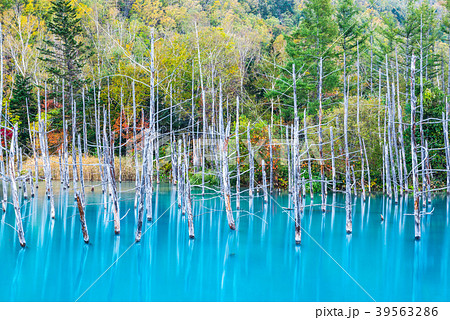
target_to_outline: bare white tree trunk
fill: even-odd
[[[186,212],[188,219],[188,224],[189,238],[193,239],[195,237],[193,219],[192,207],[191,194],[191,187],[189,177],[189,153],[187,150],[186,144],[186,140],[185,136],[183,136],[184,148],[184,156],[185,178],[185,194]]]
[[[235,230],[235,224],[231,206],[231,197],[230,182],[228,168],[228,145],[230,134],[230,121],[228,121],[226,131],[226,133],[223,132],[223,122],[221,126],[220,124],[221,136],[220,149],[221,157],[222,179],[223,190],[223,194],[225,202],[225,206],[227,215],[227,218],[230,229]]]
[[[411,62],[411,91],[410,89],[411,95],[411,144],[412,166],[413,193],[414,201],[414,209],[415,231],[415,239],[420,239],[421,235],[420,212],[419,206],[418,169],[417,156],[416,133],[416,108],[415,85],[415,57],[416,56],[412,55]]]
[[[254,191],[254,162],[253,153],[250,135],[250,123],[248,123],[247,130],[247,140],[249,156],[249,197],[253,199]]]
[[[203,124],[203,130],[202,137],[203,135],[202,156],[202,195],[204,195],[204,190],[205,182],[204,178],[205,172],[205,155],[206,135],[206,131],[207,133],[206,126],[207,126],[206,121],[206,100],[204,87],[203,80],[202,66],[200,52],[199,38],[198,33],[197,24],[195,24],[196,37],[197,43],[197,49],[199,68],[200,81],[202,98],[203,116],[202,120]]]
[[[322,104],[322,80],[323,76],[322,73],[323,65],[323,59],[324,58],[320,57],[319,64],[319,126],[318,131],[319,151],[319,155],[320,159],[319,160],[321,176],[321,196],[322,205],[321,207],[323,213],[327,210],[325,205],[326,201],[326,191],[324,167],[323,152],[323,148],[322,125],[322,119],[323,115]]]
[[[14,165],[15,153],[15,145],[17,142],[16,136],[17,128],[17,124],[15,124],[13,137],[11,143],[9,158],[9,174],[13,203],[15,214],[15,222],[19,240],[20,245],[25,248],[26,244],[24,234],[20,209],[20,205],[17,188],[16,181],[16,174]]]
[[[117,190],[115,180],[114,166],[112,161],[113,153],[111,149],[110,140],[111,137],[108,138],[106,128],[106,112],[104,109],[104,118],[105,120],[103,126],[104,148],[103,152],[105,169],[109,188],[109,191],[111,198],[114,220],[114,230],[115,234],[120,234],[120,208],[118,202]]]
[[[311,167],[311,156],[309,150],[308,136],[307,129],[306,112],[306,108],[304,111],[304,133],[305,143],[307,158],[308,167],[309,183],[310,193],[311,199],[312,201],[313,195],[313,183]]]
[[[238,95],[236,102],[237,103],[236,110],[236,125],[235,123],[236,129],[235,127],[236,143],[236,173],[237,178],[236,181],[236,209],[239,210],[240,208],[240,159],[239,138],[239,97]]]
[[[268,201],[268,194],[267,181],[265,167],[265,162],[266,161],[262,160],[262,185],[263,193],[264,203],[267,203]]]
[[[361,180],[362,198],[364,202],[366,200],[365,181],[364,177],[365,175],[364,157],[363,148],[360,125],[360,61],[359,48],[359,44],[357,41],[357,128],[359,143],[360,150],[361,170]]]
[[[336,174],[335,159],[334,146],[334,142],[333,127],[330,127],[330,137],[331,151],[332,169],[332,188],[334,194],[336,191]]]
[[[450,106],[446,97],[446,111],[442,113],[443,121],[444,142],[445,144],[446,163],[447,187],[447,194],[450,194],[450,150],[449,137],[448,126],[449,116]]]
[[[348,98],[347,93],[344,89],[344,138],[345,160],[345,165],[346,169],[345,174],[345,182],[346,186],[345,195],[346,223],[346,231],[348,234],[352,233],[352,213],[351,200],[350,165],[348,143]],[[347,81],[344,77],[344,82]],[[345,56],[345,51],[344,54]]]
[[[52,181],[51,169],[49,157],[47,138],[47,136],[44,122],[42,120],[39,124],[39,128],[40,146],[42,155],[43,163],[44,174],[46,186],[46,192],[47,196],[50,201],[51,208],[50,215],[53,220],[55,218],[55,214],[54,199]],[[60,163],[61,161],[61,153],[59,153],[60,157]],[[60,171],[62,175],[62,168]]]

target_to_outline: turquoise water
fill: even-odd
[[[294,224],[282,207],[290,207],[287,193],[275,194],[266,206],[260,197],[255,198],[250,209],[246,196],[241,201],[242,210],[234,215],[237,221],[237,231],[231,231],[228,227],[223,203],[220,198],[211,196],[203,200],[195,195],[194,210],[195,240],[189,240],[187,221],[176,208],[176,194],[169,185],[160,185],[153,198],[156,211],[153,222],[144,222],[142,241],[134,245],[135,223],[133,184],[121,184],[121,231],[120,236],[114,235],[113,216],[104,212],[99,186],[94,192],[87,192],[87,222],[90,238],[88,246],[83,242],[78,213],[72,191],[59,190],[59,185],[55,184],[56,219],[52,221],[47,213],[49,204],[44,196],[44,186],[40,187],[36,197],[22,206],[23,221],[27,247],[21,249],[14,229],[14,213],[10,204],[6,213],[1,213],[0,236],[0,301],[350,301],[450,301],[449,259],[450,255],[449,200],[444,196],[435,196],[433,200],[434,214],[425,216],[422,221],[422,240],[414,241],[413,216],[407,215],[413,209],[412,196],[402,198],[398,206],[383,196],[372,196],[364,203],[357,197],[354,202],[353,235],[345,234],[345,215],[342,195],[328,195],[328,210],[323,216],[319,206],[307,207],[302,218],[302,245],[296,247],[294,239]],[[316,195],[315,202],[319,203],[320,197]],[[381,222],[380,213],[386,219]]]

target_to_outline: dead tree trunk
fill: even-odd
[[[235,130],[236,140],[236,177],[237,175],[236,184],[236,209],[239,210],[240,208],[240,159],[239,138],[239,97],[238,95],[236,102],[237,103],[236,110],[236,122],[235,126],[236,126]]]
[[[305,143],[307,158],[308,168],[309,180],[309,184],[311,200],[312,200],[313,196],[313,183],[311,167],[311,158],[309,150],[308,136],[307,129],[306,112],[306,108],[304,111],[304,131]]]
[[[411,143],[412,165],[413,194],[414,200],[414,209],[415,231],[415,238],[416,240],[420,239],[421,235],[420,213],[419,204],[418,171],[417,155],[416,134],[416,108],[415,85],[415,57],[416,56],[412,55],[411,62],[411,76],[410,80],[411,82],[410,86],[411,98]]]
[[[202,65],[201,60],[199,40],[197,25],[196,23],[195,25],[196,36],[197,44],[197,53],[198,57],[199,69],[200,80],[202,100],[203,114],[202,123],[203,121],[203,131],[202,136],[203,140],[202,147],[202,164],[201,162],[202,168],[202,195],[204,195],[205,177],[205,151],[207,126],[206,121],[206,101],[204,85],[203,80]]]
[[[247,130],[247,138],[249,157],[249,197],[253,199],[254,191],[254,162],[253,153],[250,135],[250,123],[248,123]]]
[[[450,195],[450,151],[449,136],[448,127],[449,115],[450,107],[447,98],[446,99],[446,111],[442,113],[443,121],[444,142],[445,144],[446,164],[447,188],[447,194]]]
[[[178,203],[178,207],[181,208],[182,204],[183,185],[182,178],[182,152],[181,153],[182,143],[180,138],[178,141],[177,166],[177,184],[178,192],[177,197]]]
[[[322,67],[323,59],[324,58],[320,57],[319,64],[319,124],[318,133],[319,151],[319,155],[320,159],[319,159],[321,178],[321,196],[322,204],[321,208],[324,213],[326,209],[325,205],[326,199],[325,192],[326,194],[325,187],[326,189],[325,180],[324,166],[323,153],[323,148],[322,125],[322,119],[323,115],[322,106],[322,77],[323,79],[322,71]]]
[[[80,196],[77,190],[76,195],[76,199],[80,217],[81,229],[83,234],[83,238],[85,243],[89,243],[89,238],[86,221],[85,216],[84,208]]]
[[[44,174],[46,186],[46,193],[49,200],[50,200],[51,210],[50,214],[52,219],[55,219],[55,214],[54,199],[52,181],[51,171],[51,167],[49,157],[47,138],[47,136],[44,122],[42,120],[39,124],[39,132],[41,152],[42,154]]]
[[[19,242],[22,247],[25,247],[26,245],[22,223],[22,219],[20,209],[20,205],[17,188],[16,181],[16,174],[14,165],[15,153],[15,145],[17,142],[16,137],[17,127],[17,123],[14,127],[14,132],[13,137],[11,143],[9,158],[9,173],[12,196],[15,214],[15,220],[19,241]]]
[[[268,202],[268,198],[267,181],[265,167],[265,162],[266,161],[262,160],[262,187],[263,191],[264,203],[266,203]]]
[[[112,160],[113,155],[110,144],[110,139],[108,139],[106,128],[106,120],[105,120],[103,126],[104,145],[103,152],[105,169],[107,178],[107,182],[109,186],[109,191],[111,198],[113,212],[114,218],[114,231],[116,235],[120,233],[120,214],[117,194],[117,190],[115,180],[115,175],[114,168]],[[106,112],[104,109],[104,120],[106,117]]]
[[[394,199],[395,203],[398,203],[398,187],[397,189],[398,182],[396,174],[394,158],[394,149],[393,145],[394,141],[393,135],[394,129],[393,121],[394,123],[392,109],[393,111],[393,98],[391,99],[389,78],[388,69],[388,59],[386,54],[386,74],[387,92],[386,96],[387,100],[386,103],[388,115],[388,124],[387,129],[388,135],[387,140],[390,167],[392,174],[392,187],[394,195]]]
[[[331,151],[332,169],[332,187],[333,193],[336,193],[336,174],[335,161],[334,146],[334,142],[333,127],[330,127],[330,135]]]
[[[357,130],[359,142],[360,151],[361,169],[361,180],[362,198],[364,202],[366,199],[365,185],[365,181],[364,177],[365,175],[364,157],[362,141],[360,126],[360,63],[359,48],[359,44],[357,41]]]
[[[138,214],[137,229],[135,239],[136,242],[139,242],[141,240],[142,232],[143,221],[144,209],[144,200],[145,194],[143,185],[145,184],[145,176],[144,173],[141,177],[141,181],[137,183],[142,187],[137,188],[137,192],[139,192],[139,196],[137,198],[139,199],[137,208],[138,210]],[[143,173],[147,165],[148,140],[148,136],[145,136],[144,141],[143,158],[142,171]]]
[[[230,182],[228,168],[228,145],[230,134],[230,121],[227,125],[226,133],[221,136],[221,149],[222,175],[223,185],[224,191],[224,195],[227,218],[230,229],[235,230],[235,224],[232,212],[231,203],[231,197]]]
[[[346,169],[345,174],[345,179],[346,188],[345,192],[346,198],[345,196],[346,219],[346,231],[348,234],[352,233],[352,216],[351,199],[350,166],[349,154],[348,143],[348,100],[347,91],[344,94],[344,138],[345,160],[345,165]],[[346,79],[343,80],[346,81]],[[345,51],[344,54],[345,56]]]
[[[187,150],[186,138],[183,135],[184,149],[184,160],[185,174],[185,194],[186,212],[188,219],[188,224],[189,238],[194,239],[195,237],[193,219],[192,207],[191,194],[191,187],[189,177],[189,153]]]

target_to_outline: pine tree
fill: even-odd
[[[30,119],[29,118],[30,123],[36,120],[37,109],[36,104],[34,103],[31,91],[32,90],[30,77],[24,76],[19,72],[15,77],[14,86],[12,90],[12,97],[9,104],[9,108],[11,115],[11,121],[18,124],[18,134],[19,144],[28,148],[30,141],[29,126],[27,114],[27,107],[28,107]]]
[[[395,51],[395,47],[403,41],[400,35],[400,28],[399,23],[396,17],[391,12],[387,12],[381,16],[383,21],[383,26],[379,28],[379,36],[378,41],[380,49],[377,53],[380,61],[385,61],[385,55],[391,55]]]
[[[340,38],[339,36],[339,41],[342,48],[343,64],[343,69],[344,79],[346,78],[348,65],[352,65],[354,60],[356,59],[356,48],[358,44],[360,51],[364,51],[362,47],[366,38],[362,31],[366,28],[367,24],[362,24],[358,18],[359,11],[353,0],[339,0],[337,8],[337,13],[336,15],[338,23]]]
[[[324,91],[330,91],[336,87],[338,76],[336,72],[335,49],[331,47],[336,39],[338,28],[337,24],[334,18],[334,8],[330,0],[309,0],[305,5],[302,18],[299,26],[287,40],[286,51],[292,59],[291,64],[295,63],[299,71],[302,76],[298,84],[299,89],[303,88],[307,90],[306,95],[311,95],[310,88],[315,88],[315,94],[309,97],[315,99],[318,94],[319,58],[323,58],[323,73],[325,76],[323,80],[323,87]],[[301,91],[298,97],[302,97]]]
[[[81,38],[83,31],[81,24],[81,19],[77,17],[76,9],[71,5],[70,0],[54,0],[49,12],[51,17],[47,22],[47,26],[48,30],[53,37],[43,40],[47,47],[39,49],[44,57],[41,58],[46,64],[47,71],[55,77],[60,80],[64,79],[67,86],[75,91],[76,93],[81,84],[80,76],[83,63],[88,57],[89,53],[88,48]]]

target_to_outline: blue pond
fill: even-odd
[[[88,246],[83,242],[78,213],[72,191],[61,190],[55,182],[56,218],[53,222],[48,213],[49,204],[44,195],[44,187],[41,183],[36,197],[22,206],[23,221],[27,247],[21,249],[14,228],[14,211],[9,203],[7,213],[1,213],[0,236],[0,301],[374,301],[450,301],[450,287],[449,266],[450,255],[449,198],[437,194],[433,199],[434,214],[422,218],[422,240],[414,241],[413,216],[408,215],[413,209],[412,197],[402,197],[398,205],[383,196],[371,196],[364,204],[359,197],[354,199],[353,232],[350,236],[345,233],[344,197],[340,194],[328,196],[328,211],[323,215],[319,206],[306,206],[302,221],[302,246],[296,246],[294,239],[294,222],[289,217],[290,212],[281,208],[290,206],[287,193],[275,193],[266,206],[260,197],[256,197],[251,206],[245,196],[241,201],[241,211],[234,214],[237,221],[237,232],[229,229],[222,199],[212,195],[204,198],[194,195],[194,211],[195,240],[189,240],[186,216],[182,216],[176,204],[176,193],[169,184],[155,187],[153,222],[145,222],[141,243],[134,243],[136,224],[133,184],[121,183],[121,232],[119,236],[114,235],[113,217],[101,204],[102,195],[98,186],[94,192],[88,192],[86,214],[90,240]],[[321,199],[318,195],[313,201],[317,205]],[[386,218],[382,223],[380,213]]]

